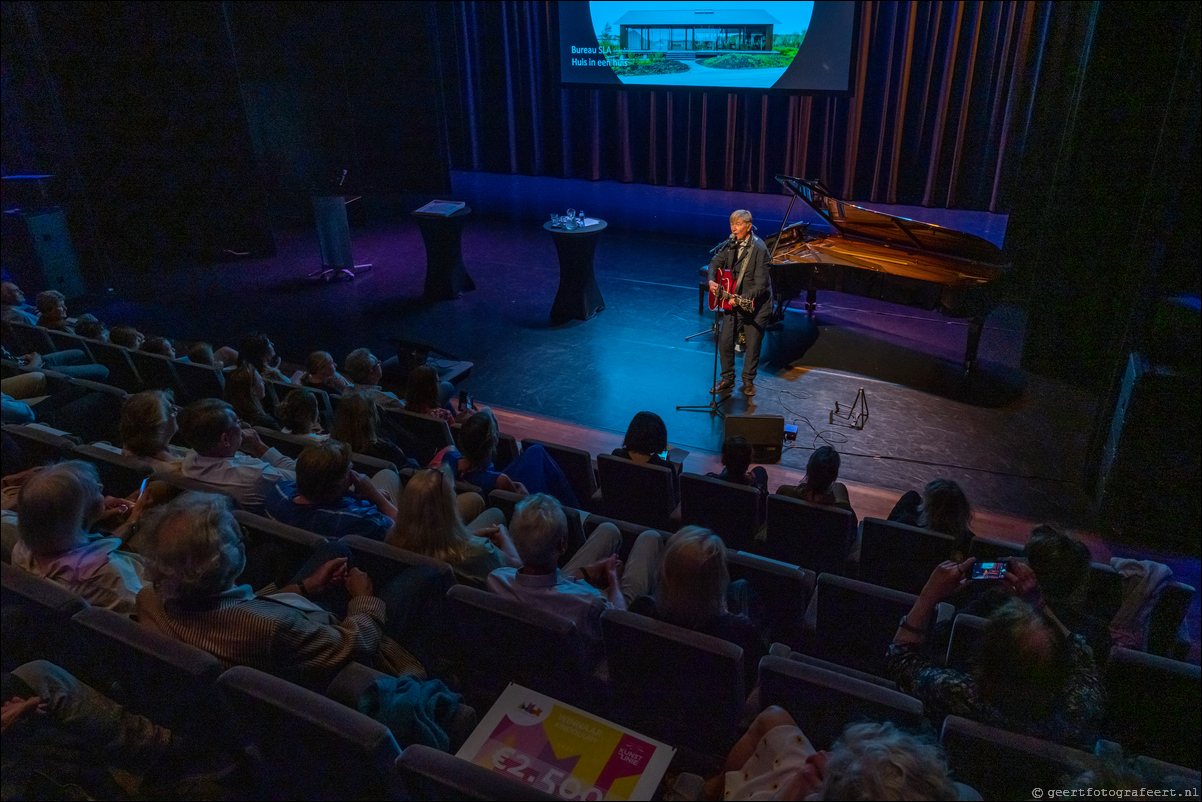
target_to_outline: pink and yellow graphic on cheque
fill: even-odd
[[[629,800],[657,749],[657,745],[585,714],[553,703],[547,711],[524,701],[504,715],[472,758],[473,762],[510,776],[565,799],[596,800]],[[547,715],[531,715],[535,709]]]

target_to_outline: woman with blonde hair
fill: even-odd
[[[466,583],[483,588],[490,572],[502,567],[521,567],[521,562],[498,509],[494,508],[485,511],[466,527],[461,517],[460,507],[451,477],[443,469],[431,468],[414,475],[404,489],[394,526],[385,539],[386,543],[451,564],[458,578]]]
[[[418,467],[418,463],[410,459],[396,443],[379,435],[380,421],[378,406],[370,397],[356,393],[349,393],[339,402],[330,434],[332,438],[349,444],[353,452],[392,462],[397,468]]]
[[[306,369],[300,380],[301,385],[323,390],[336,395],[343,393],[352,383],[339,373],[333,357],[328,352],[316,351],[310,354],[306,363]]]
[[[638,597],[630,606],[630,611],[735,643],[743,648],[746,688],[754,687],[760,658],[767,654],[767,648],[756,627],[745,614],[730,612],[728,599],[731,584],[725,544],[713,531],[699,526],[685,526],[671,537],[661,559],[655,595]]]

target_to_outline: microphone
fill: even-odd
[[[348,170],[344,169],[338,184],[341,187],[347,175]]]

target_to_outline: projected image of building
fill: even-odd
[[[771,51],[773,47],[773,28],[781,22],[762,9],[750,8],[729,9],[677,9],[630,11],[618,19],[620,49],[631,52],[661,52],[669,55],[686,58],[726,53]]]

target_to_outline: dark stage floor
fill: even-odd
[[[252,326],[270,332],[286,359],[301,363],[310,349],[330,350],[339,361],[352,348],[367,344],[383,356],[390,355],[389,336],[427,342],[476,364],[465,386],[479,400],[620,433],[637,410],[650,409],[665,418],[672,443],[691,451],[719,451],[723,423],[706,412],[675,411],[676,404],[706,404],[713,366],[711,337],[684,338],[709,327],[711,317],[698,315],[697,271],[713,242],[606,230],[597,248],[596,271],[607,309],[589,321],[553,327],[547,317],[558,283],[558,263],[551,238],[539,225],[478,218],[469,220],[463,239],[465,259],[478,288],[455,301],[428,303],[422,299],[425,252],[416,226],[410,220],[353,231],[356,260],[375,267],[352,282],[312,283],[302,278],[318,266],[316,235],[307,231],[277,234],[278,257],[170,272],[143,283],[116,287],[115,299],[96,311],[107,323],[131,322],[145,331],[233,344]],[[1093,401],[1080,392],[1019,371],[1025,314],[1014,305],[1003,305],[989,317],[981,344],[982,376],[963,393],[958,368],[967,332],[964,323],[921,311],[834,293],[821,293],[816,318],[791,310],[784,331],[769,335],[754,405],[737,395],[724,406],[732,414],[782,414],[800,427],[796,446],[785,453],[783,463],[801,469],[813,447],[829,441],[843,453],[845,478],[901,491],[940,476],[955,478],[982,507],[1034,518],[1084,524],[1082,497],[1075,481]],[[848,404],[863,386],[872,416],[862,432],[827,424],[835,400]]]

